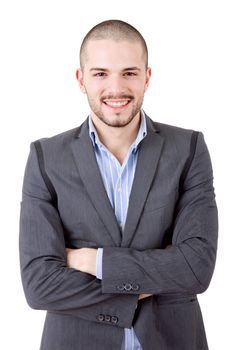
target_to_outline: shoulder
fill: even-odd
[[[153,124],[154,127],[156,131],[160,133],[162,136],[167,137],[188,137],[196,130],[180,127],[176,126],[154,121],[149,118]]]
[[[44,137],[39,139],[32,142],[32,144],[40,143],[43,150],[51,151],[53,150],[57,152],[58,152],[67,148],[75,137],[76,137],[82,128],[86,123],[86,121],[85,120],[82,124],[77,127],[63,132],[49,137]]]
[[[148,127],[152,126],[154,130],[159,136],[163,138],[165,147],[169,152],[175,153],[179,156],[185,155],[189,154],[190,148],[192,146],[196,147],[195,144],[203,143],[204,141],[202,132],[194,130],[167,124],[154,121],[148,117]]]

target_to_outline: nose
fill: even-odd
[[[109,80],[108,83],[108,91],[109,95],[117,96],[122,94],[126,93],[126,89],[125,84],[122,77],[118,75],[112,75]]]

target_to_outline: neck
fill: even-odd
[[[112,127],[107,125],[100,120],[97,116],[93,114],[91,115],[93,123],[97,131],[100,140],[109,150],[113,154],[118,158],[122,159],[127,153],[129,148],[133,142],[136,138],[140,125],[140,111],[133,119],[129,124],[123,127]]]

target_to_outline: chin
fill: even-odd
[[[119,114],[119,117],[113,116],[115,117],[111,118],[103,116],[101,119],[106,125],[114,127],[124,127],[131,123],[131,121],[135,118],[130,116],[126,117],[121,117]]]

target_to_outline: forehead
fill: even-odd
[[[142,46],[140,42],[122,41],[115,41],[110,39],[108,40],[90,40],[87,44],[85,52],[84,61],[85,66],[89,68],[96,66],[106,68],[112,68],[110,67],[119,68],[123,68],[126,66],[140,66],[145,64],[143,55],[143,51]]]

